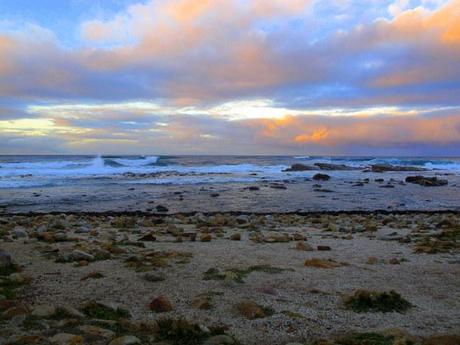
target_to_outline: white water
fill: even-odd
[[[312,157],[306,156],[288,157],[280,159],[275,157],[260,157],[241,159],[229,157],[206,158],[206,163],[188,156],[184,164],[182,159],[167,161],[168,165],[159,164],[159,156],[113,157],[48,157],[43,158],[35,156],[29,159],[19,156],[8,159],[17,161],[0,160],[0,188],[15,188],[40,187],[62,185],[84,182],[89,179],[100,178],[108,180],[115,178],[118,183],[186,184],[203,183],[247,182],[264,179],[271,180],[290,178],[300,178],[311,177],[316,171],[292,172],[288,175],[282,171],[297,161],[303,164],[312,165],[319,162],[323,163],[344,164],[350,166],[364,168],[374,164],[389,164],[421,167],[431,170],[439,170],[456,173],[460,173],[460,160],[456,159],[396,158]],[[140,174],[165,173],[160,176],[148,176],[134,180],[121,176],[128,172]],[[361,178],[359,170],[351,172],[327,172],[335,177],[351,175]]]

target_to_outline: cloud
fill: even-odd
[[[218,113],[219,109],[227,110],[229,105],[202,110],[203,114],[189,114],[180,109],[156,107],[157,113],[151,113],[147,104],[121,104],[118,112],[114,104],[101,104],[92,106],[70,105],[32,108],[37,118],[0,121],[0,132],[12,138],[40,137],[54,139],[63,151],[73,153],[78,152],[176,154],[180,153],[251,154],[288,153],[295,154],[308,152],[314,154],[353,153],[359,147],[359,153],[386,150],[392,152],[403,149],[415,153],[423,146],[426,154],[443,149],[453,152],[460,149],[460,108],[427,109],[423,111],[386,108],[371,108],[352,112],[324,111],[313,114],[286,115],[274,118],[260,117],[248,119],[234,118]],[[280,107],[279,111],[291,111]]]
[[[18,30],[0,30],[0,129],[12,137],[46,136],[60,141],[62,150],[71,151],[101,149],[105,146],[122,150],[127,143],[138,149],[146,150],[150,147],[176,151],[192,145],[194,153],[209,150],[260,152],[264,151],[295,152],[305,150],[340,150],[364,147],[374,151],[379,147],[452,146],[458,149],[459,133],[458,113],[460,86],[460,0],[438,1],[388,1],[357,6],[353,1],[320,2],[304,0],[248,1],[215,0],[211,1],[167,0],[139,2],[108,18],[89,18],[77,27],[78,41],[72,45],[64,44],[59,34],[31,23]]]

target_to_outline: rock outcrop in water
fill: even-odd
[[[417,167],[409,166],[397,166],[389,164],[375,164],[370,167],[372,172],[383,173],[381,172],[401,171],[426,171],[426,169]]]
[[[284,170],[282,171],[286,172],[303,171],[316,170],[318,169],[312,166],[304,165],[305,164],[295,163],[297,164],[293,164],[291,167]]]
[[[360,168],[354,168],[356,167],[348,166],[343,164],[339,164],[321,163],[315,163],[314,165],[320,169],[321,170],[326,170],[330,171],[337,170],[357,170]]]
[[[319,174],[315,174],[313,177],[314,180],[322,181],[326,181],[330,179],[330,176],[326,174],[322,174],[318,173]]]
[[[430,187],[437,186],[444,186],[448,184],[448,180],[439,179],[436,177],[413,176],[408,176],[405,181],[408,183],[412,183],[421,185],[422,186]]]

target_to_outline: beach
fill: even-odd
[[[301,171],[288,171],[307,168],[287,164],[248,181],[255,174],[262,174],[259,165],[241,173],[241,167],[231,167],[234,171],[179,171],[125,172],[101,176],[100,172],[63,183],[62,173],[47,176],[3,177],[3,183],[20,180],[47,181],[46,185],[2,188],[0,203],[2,277],[0,306],[2,314],[0,337],[2,344],[281,344],[400,344],[447,345],[459,343],[460,325],[459,176],[455,171],[386,164],[384,168],[334,164]],[[164,179],[179,181],[187,177],[187,183],[158,183]],[[410,176],[424,176],[414,180]]]
[[[228,336],[214,339],[212,344],[286,344],[292,342],[306,344],[318,339],[332,339],[351,332],[375,332],[405,339],[424,339],[424,344],[454,344],[459,330],[459,299],[458,213],[448,213],[367,214],[271,214],[265,215],[228,213],[160,216],[145,214],[97,215],[93,214],[1,216],[2,230],[11,229],[9,237],[1,245],[23,268],[19,274],[27,283],[20,286],[16,301],[10,304],[2,300],[4,325],[2,332],[5,343],[52,343],[58,334],[72,334],[76,340],[88,344],[105,344],[124,335],[136,336],[144,344],[188,344],[173,337],[156,335],[154,320],[182,318],[209,328],[217,327]],[[407,311],[375,311],[357,312],[345,307],[344,299],[358,290],[381,291],[395,291],[412,305]],[[118,317],[91,314],[85,307],[89,302],[126,310],[128,314]],[[449,336],[450,342],[429,342],[438,335]],[[167,299],[156,305],[151,305],[159,296]],[[249,304],[238,310],[241,303]]]

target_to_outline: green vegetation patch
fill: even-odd
[[[83,307],[82,312],[88,317],[97,319],[110,320],[114,320],[116,321],[122,318],[130,318],[130,312],[121,308],[111,308],[95,302],[92,302],[87,304]]]
[[[155,339],[166,341],[174,345],[196,345],[201,344],[210,337],[216,335],[225,334],[224,330],[219,327],[210,327],[208,332],[198,325],[181,318],[177,319],[169,318],[164,318],[157,320],[158,329],[157,330]]]
[[[185,264],[189,262],[193,255],[191,253],[174,251],[150,251],[152,252],[142,253],[138,256],[132,256],[126,259],[125,263],[127,267],[134,268],[138,272],[145,272],[153,270],[157,268],[163,268],[169,266],[170,261],[173,261],[177,264]]]
[[[394,312],[394,311],[402,313],[413,306],[399,294],[393,290],[387,292],[383,292],[364,290],[357,290],[353,295],[349,296],[344,299],[344,304],[347,309],[350,309],[356,312]]]
[[[442,230],[439,234],[435,235],[425,236],[420,239],[416,244],[414,249],[416,253],[426,253],[430,254],[451,252],[452,251],[460,249],[460,226],[453,227]]]
[[[227,269],[222,272],[217,268],[211,268],[203,273],[203,280],[222,280],[229,279],[239,283],[244,283],[244,279],[252,272],[262,272],[270,274],[275,274],[280,273],[284,271],[294,271],[292,269],[273,267],[269,265],[256,265],[243,269],[235,268]]]

